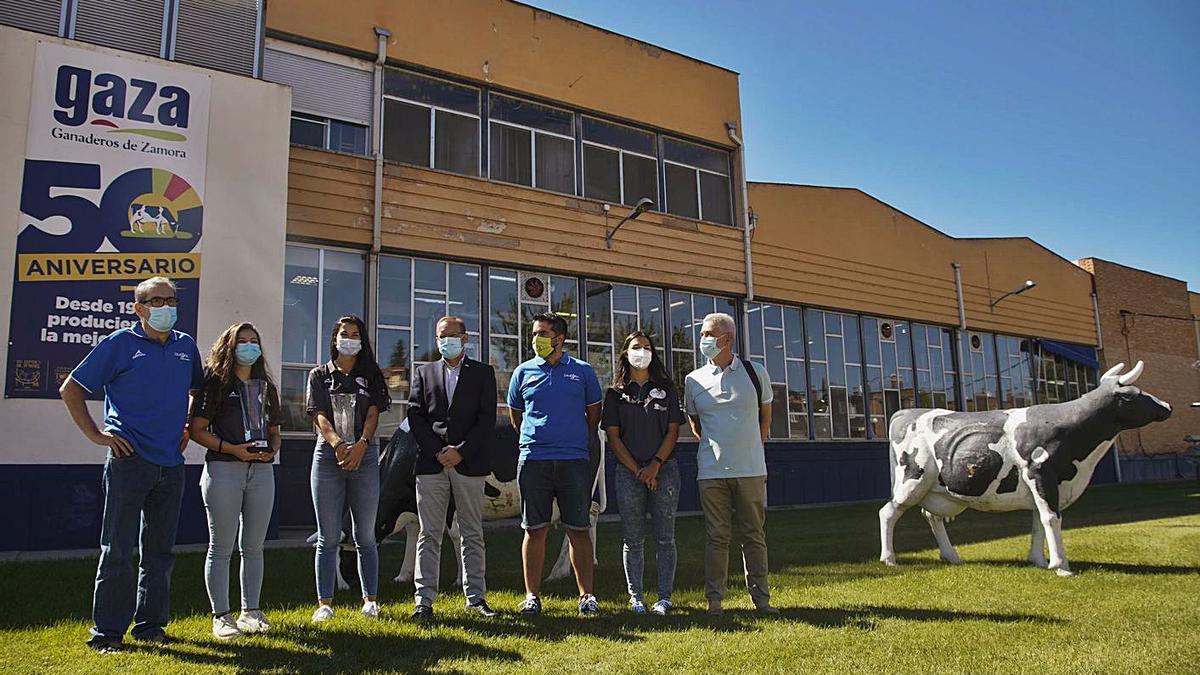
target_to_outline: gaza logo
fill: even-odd
[[[173,85],[161,85],[154,81],[138,78],[126,79],[116,74],[104,72],[93,75],[90,69],[64,64],[57,70],[54,119],[61,124],[76,127],[88,124],[107,128],[107,133],[135,134],[167,141],[184,141],[188,137],[175,131],[132,126],[137,123],[187,129],[189,123],[190,95],[186,89]],[[126,121],[123,125],[118,120]]]

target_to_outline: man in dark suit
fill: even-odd
[[[497,614],[486,603],[485,548],[482,526],[482,503],[485,478],[491,470],[487,446],[497,418],[497,391],[494,368],[465,356],[465,346],[469,338],[464,321],[459,317],[445,316],[436,323],[437,347],[443,359],[417,367],[412,379],[407,416],[418,450],[415,468],[418,519],[420,524],[415,579],[415,619],[425,620],[433,617],[432,607],[438,588],[441,549],[449,503],[453,497],[462,539],[463,588],[468,609],[486,617]]]

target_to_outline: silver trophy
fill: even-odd
[[[355,407],[357,395],[353,394],[331,394],[331,400],[333,412],[333,424],[338,437],[352,444],[356,438],[356,420]]]
[[[252,379],[239,382],[244,432],[244,441],[253,444],[254,452],[265,452],[269,447],[268,421],[266,411],[267,383],[263,380]]]

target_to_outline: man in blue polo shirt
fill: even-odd
[[[141,323],[115,331],[100,341],[63,383],[60,393],[74,421],[88,440],[109,449],[103,476],[104,500],[100,555],[93,596],[93,627],[88,645],[101,654],[120,650],[125,631],[133,621],[133,638],[154,643],[165,643],[170,577],[174,560],[173,553],[183,491],[183,450],[188,440],[185,431],[190,392],[203,386],[203,364],[193,337],[173,329],[178,301],[174,284],[164,277],[153,277],[136,286],[134,309]],[[104,429],[98,429],[88,410],[85,398],[102,390],[105,396]],[[132,553],[140,541],[140,570],[135,582]]]
[[[571,557],[580,596],[578,607],[581,614],[595,614],[600,610],[592,592],[593,576],[593,551],[589,533],[591,492],[593,481],[589,458],[589,439],[595,435],[601,414],[602,393],[595,372],[588,363],[574,359],[562,351],[567,329],[566,321],[556,314],[537,314],[532,323],[534,358],[519,365],[511,377],[507,400],[512,425],[520,431],[520,458],[518,466],[518,482],[522,503],[522,526],[525,532],[522,548],[523,570],[527,595],[519,613],[537,616],[541,611],[540,590],[548,529],[551,519],[553,501],[557,499],[561,522],[565,525],[571,546]]]

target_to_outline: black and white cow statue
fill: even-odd
[[[1007,410],[967,413],[938,409],[901,410],[892,416],[889,427],[893,466],[892,499],[880,509],[881,562],[896,565],[893,537],[895,523],[908,508],[920,506],[939,545],[941,560],[954,564],[961,562],[947,535],[945,524],[967,508],[995,512],[1033,509],[1032,538],[1028,559],[1034,565],[1055,570],[1059,576],[1071,576],[1061,536],[1061,513],[1083,494],[1097,465],[1119,432],[1169,418],[1172,406],[1133,386],[1143,369],[1141,362],[1123,376],[1124,363],[1116,365],[1103,375],[1097,388],[1073,401]],[[1043,546],[1048,544],[1049,560]]]

